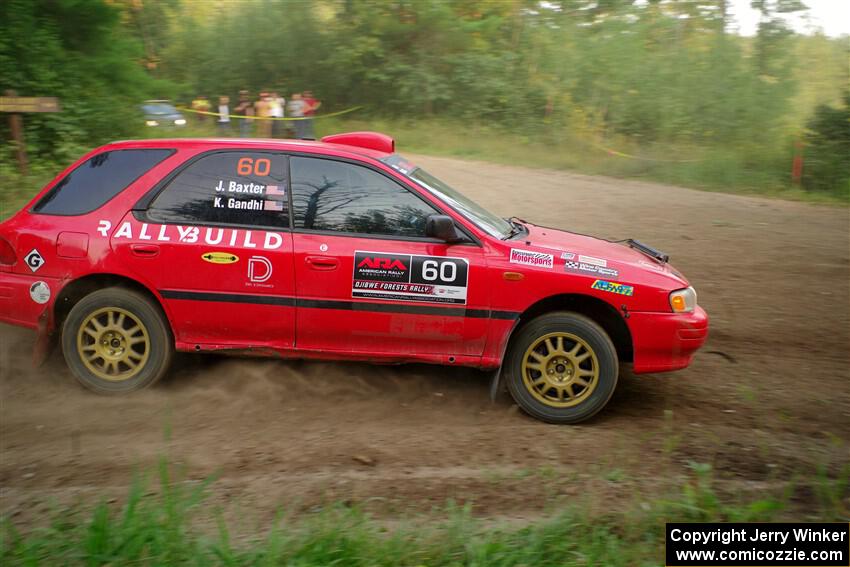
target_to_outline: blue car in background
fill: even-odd
[[[167,100],[147,100],[141,107],[144,114],[144,118],[146,126],[151,127],[184,127],[187,123],[185,118],[171,102]]]

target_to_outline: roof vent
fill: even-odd
[[[387,135],[375,132],[365,131],[361,132],[352,132],[326,136],[321,139],[322,142],[365,148],[387,153],[394,153],[394,139]]]

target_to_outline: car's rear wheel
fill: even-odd
[[[512,339],[504,364],[505,378],[509,392],[520,407],[531,416],[547,422],[565,424],[580,422],[593,416],[608,403],[616,387],[619,369],[616,350],[610,338],[600,326],[585,316],[569,312],[555,312],[538,317],[519,329]]]
[[[97,393],[110,394],[126,393],[150,386],[162,377],[169,367],[173,352],[173,341],[167,321],[158,306],[143,295],[131,290],[119,288],[109,288],[86,295],[73,307],[65,320],[62,331],[62,345],[65,358],[72,372],[81,384]]]

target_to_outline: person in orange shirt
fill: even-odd
[[[260,92],[258,100],[254,104],[254,108],[257,119],[258,117],[256,129],[258,137],[265,138],[269,138],[271,135],[271,121],[263,119],[270,117],[270,106],[268,100],[268,93],[264,92]]]
[[[198,96],[193,100],[190,107],[194,110],[205,112],[209,112],[211,107],[209,100],[204,96]],[[202,114],[195,114],[197,119],[198,123],[202,124],[206,122],[206,115]]]

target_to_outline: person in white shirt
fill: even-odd
[[[270,96],[269,109],[269,116],[272,118],[284,118],[285,99],[279,96],[277,92],[272,92]],[[277,138],[283,137],[284,129],[284,121],[280,120],[274,120],[272,123],[272,137]]]
[[[306,110],[306,103],[303,101],[301,93],[293,93],[293,94],[288,106],[289,115],[293,118],[303,118]],[[296,138],[303,139],[306,134],[306,120],[294,120]]]
[[[217,124],[218,126],[219,135],[223,137],[230,135],[230,128],[229,97],[225,96],[219,97],[218,114]]]

